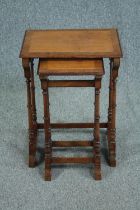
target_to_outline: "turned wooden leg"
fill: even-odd
[[[109,101],[108,118],[108,154],[109,164],[111,167],[115,167],[116,165],[116,144],[115,140],[116,134],[116,80],[118,76],[118,71],[120,63],[120,59],[111,59],[110,62],[110,77],[109,94]]]
[[[95,125],[94,132],[94,156],[95,172],[95,180],[101,180],[101,164],[100,147],[100,133],[99,135],[100,129],[99,121],[100,117],[99,113],[100,111],[100,105],[99,101],[100,95],[101,82],[101,78],[100,77],[96,77],[98,78],[95,78],[95,106],[94,121]]]
[[[111,142],[110,144],[111,140],[110,141],[111,134],[112,116],[112,101],[113,91],[113,87],[112,72],[112,63],[110,59],[110,76],[109,91],[109,101],[108,116],[108,133],[107,131],[108,137],[108,157],[109,163],[110,165],[111,155]]]
[[[31,61],[31,93],[32,107],[32,115],[34,127],[34,128],[37,132],[37,120],[36,107],[35,92],[34,76],[34,67],[33,58]]]
[[[43,90],[43,94],[44,108],[44,121],[45,137],[45,180],[47,181],[51,181],[51,170],[52,154],[52,150],[51,133],[50,121],[49,106],[49,98],[48,85],[48,81],[46,78],[45,80],[41,80],[41,86]]]
[[[34,127],[33,123],[32,108],[31,86],[31,77],[30,64],[30,60],[28,59],[24,59],[23,58],[22,63],[24,70],[24,74],[26,79],[27,89],[27,100],[28,116],[29,132],[29,164],[28,162],[30,168],[31,167],[35,167],[36,163],[36,156],[35,158],[36,152],[36,140]]]
[[[35,92],[34,76],[34,66],[33,59],[31,59],[31,88],[30,86],[31,92],[31,101],[32,107],[31,105],[32,109],[32,119],[33,123],[34,135],[34,148],[33,146],[34,152],[32,153],[36,154],[37,148],[37,120],[36,107]]]

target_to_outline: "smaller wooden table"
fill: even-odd
[[[45,180],[50,181],[51,179],[51,164],[54,163],[90,163],[90,162],[95,164],[95,180],[101,180],[101,168],[100,147],[100,134],[99,129],[100,131],[99,118],[100,120],[99,111],[99,99],[101,84],[101,80],[104,73],[103,61],[100,59],[89,60],[89,59],[84,60],[74,59],[69,60],[65,59],[65,60],[61,59],[49,60],[39,59],[39,65],[38,72],[41,82],[41,86],[43,91],[44,107],[44,118],[45,140]],[[49,90],[48,92],[49,87],[95,87],[95,100],[94,123],[94,135],[93,141],[53,141],[51,137],[51,128],[49,108],[50,103],[49,102]],[[93,157],[72,157],[74,158],[66,157],[52,157],[52,147],[64,147],[89,146],[89,145],[93,147]],[[52,81],[47,78],[51,75],[57,76],[60,75],[65,75],[69,76],[71,75],[75,76],[82,75],[90,75],[95,76],[95,79],[89,80],[56,80]]]
[[[33,168],[36,164],[35,154],[36,152],[36,141],[37,129],[43,128],[43,123],[37,123],[35,100],[35,94],[34,73],[33,62],[35,58],[47,58],[52,59],[57,58],[65,59],[63,58],[71,59],[75,58],[84,59],[107,58],[110,59],[110,71],[109,94],[108,122],[100,122],[100,128],[107,128],[108,144],[108,159],[110,166],[116,166],[116,145],[115,141],[116,123],[115,124],[116,118],[116,80],[118,76],[118,72],[120,64],[120,58],[122,57],[122,53],[118,34],[117,29],[71,29],[67,30],[30,30],[26,31],[20,53],[20,58],[22,58],[22,62],[26,79],[27,84],[28,108],[29,130],[29,166]],[[73,124],[69,123],[65,124],[56,123],[52,123],[51,126],[53,128],[87,127],[93,127],[93,122],[89,123],[77,123]]]

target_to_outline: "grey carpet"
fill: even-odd
[[[38,1],[34,0],[0,0],[0,104],[0,210],[30,209],[73,210],[113,210],[117,209],[130,210],[140,210],[140,132],[139,128],[140,124],[140,93],[139,89],[140,73],[140,32],[139,28],[140,12],[140,0],[105,0],[107,1],[99,0],[76,0],[42,0]],[[116,168],[111,168],[107,165],[106,158],[107,150],[105,138],[106,138],[105,131],[101,131],[102,151],[102,169],[103,179],[99,183],[92,178],[92,165],[86,166],[76,165],[54,166],[52,172],[52,182],[45,182],[43,179],[44,161],[40,161],[40,165],[34,169],[29,169],[27,165],[27,152],[28,144],[27,121],[26,98],[26,88],[21,65],[21,61],[18,57],[25,29],[34,28],[40,29],[63,28],[102,28],[118,27],[124,56],[121,62],[121,65],[117,87],[117,159],[118,163]],[[51,120],[55,122],[58,121],[90,121],[93,117],[93,90],[89,89],[80,90],[81,89],[68,89],[70,90],[50,89],[51,105]],[[53,132],[53,139],[79,139],[92,138],[92,129],[80,131],[78,129],[70,131],[66,130]],[[106,74],[103,80],[103,86],[101,100],[101,120],[107,120],[109,67],[107,60],[105,60]],[[42,122],[42,97],[40,89],[40,83],[36,75],[36,83],[38,120]],[[79,155],[90,155],[92,150],[78,150],[80,149],[69,150],[63,149],[61,152],[57,150],[53,152],[57,154],[74,156]],[[39,136],[39,147],[43,147],[44,135],[42,131]],[[37,157],[42,159],[42,153],[40,149]],[[70,96],[74,92],[73,97]]]

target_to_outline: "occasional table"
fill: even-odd
[[[24,37],[19,58],[22,58],[22,63],[26,80],[27,86],[28,115],[29,127],[29,167],[34,167],[36,164],[36,152],[37,134],[37,130],[44,128],[44,123],[37,123],[36,105],[35,94],[34,71],[34,59],[46,58],[53,59],[91,59],[100,58],[98,59],[108,58],[110,61],[110,72],[109,95],[108,122],[100,122],[100,128],[107,128],[108,144],[108,160],[110,166],[115,167],[116,165],[116,144],[115,140],[116,128],[116,80],[118,76],[118,72],[120,64],[120,59],[122,56],[122,52],[121,48],[117,29],[65,29],[63,30],[27,30]],[[87,123],[51,123],[51,128],[94,128],[94,122]]]
[[[45,143],[44,147],[45,149],[45,171],[44,175],[46,181],[51,181],[51,169],[52,163],[58,164],[73,163],[83,163],[81,164],[92,163],[94,166],[94,174],[95,180],[101,180],[101,172],[100,139],[100,99],[101,81],[104,74],[104,65],[102,59],[50,59],[39,59],[38,72],[39,77],[41,82],[41,86],[43,95],[44,109],[44,121]],[[50,108],[51,105],[49,101],[49,88],[53,87],[55,88],[60,87],[64,88],[73,87],[77,87],[82,88],[91,87],[95,89],[94,98],[94,115],[93,124],[94,122],[93,131],[93,140],[71,141],[66,140],[64,141],[60,140],[56,141],[57,140],[53,141],[51,137],[51,131]],[[71,148],[78,147],[88,147],[91,146],[93,151],[91,157],[65,157],[53,156],[52,151],[54,147],[73,147]],[[90,74],[93,78],[89,80],[77,80],[73,79],[69,80],[59,79],[50,80],[48,77],[52,75],[58,77],[62,75],[66,75],[68,79],[70,75],[77,76],[81,75],[85,76]]]

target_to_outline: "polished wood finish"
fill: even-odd
[[[27,101],[28,115],[29,133],[29,163],[28,161],[29,167],[35,167],[37,163],[36,160],[36,147],[37,141],[36,136],[37,138],[37,128],[36,115],[35,98],[34,85],[33,68],[33,64],[31,60],[27,59],[23,59],[22,61],[22,65],[24,70],[24,74],[26,79],[27,89]]]
[[[122,53],[119,40],[117,29],[69,29],[69,30],[66,29],[62,30],[26,30],[20,54],[20,58],[101,58],[105,57],[110,58],[117,58],[122,57]]]
[[[69,129],[74,128],[94,128],[95,126],[95,124],[93,123],[51,123],[50,125],[52,129],[65,128]],[[100,123],[99,126],[100,124],[100,128],[108,128],[108,123]],[[44,124],[42,123],[38,123],[37,126],[38,129],[44,129]]]
[[[37,143],[37,117],[36,108],[35,93],[34,75],[34,60],[32,59],[30,60],[30,64],[31,80],[30,86],[31,96],[31,104],[32,120],[33,129],[34,135],[33,133],[34,137],[34,141],[33,142],[34,146],[32,147],[33,151],[34,161],[34,165],[35,167],[37,163],[36,159]]]
[[[79,164],[77,163],[84,164],[93,163],[94,162],[94,158],[92,157],[53,157],[52,159],[52,163],[59,164],[72,163],[76,163]]]
[[[31,59],[31,87],[30,88],[32,93],[31,97],[32,103],[32,114],[33,124],[36,129],[37,126],[37,121],[36,106],[35,95],[35,91],[34,76],[34,66],[33,59]]]
[[[92,80],[74,80],[76,81],[68,80],[60,80],[56,81],[58,80],[53,81],[55,80],[51,80],[48,82],[48,86],[51,87],[93,87],[95,86],[95,82]]]
[[[95,104],[94,121],[95,126],[94,131],[94,149],[93,151],[94,155],[95,173],[95,179],[97,180],[101,180],[101,165],[100,148],[100,127],[99,123],[100,115],[100,109],[99,111],[100,104],[99,99],[101,84],[101,77],[96,77],[95,80]]]
[[[52,150],[51,133],[50,121],[49,106],[49,97],[48,86],[47,79],[44,83],[44,80],[41,84],[41,85],[43,92],[44,109],[44,122],[45,138],[45,180],[47,181],[51,181],[51,166],[52,154]]]
[[[41,59],[39,63],[38,72],[40,76],[40,77],[46,75],[102,75],[104,74],[104,70],[103,63],[100,59],[92,60],[94,59],[85,59],[87,60],[81,59],[70,59],[72,60],[56,59],[49,60],[45,59]]]
[[[95,88],[95,112],[94,123],[81,123],[83,124],[78,123],[60,124],[56,124],[56,126],[66,126],[68,127],[79,126],[79,128],[87,126],[88,127],[92,125],[92,128],[94,128],[94,139],[92,142],[88,141],[52,141],[50,131],[51,133],[51,127],[49,111],[49,94],[48,96],[49,81],[48,76],[52,75],[51,70],[51,64],[47,64],[53,60],[48,60],[44,62],[44,60],[40,59],[39,61],[39,65],[38,72],[41,82],[41,86],[43,91],[44,105],[44,118],[45,140],[45,180],[51,180],[51,163],[88,163],[90,162],[95,163],[95,179],[97,180],[101,180],[101,170],[100,149],[100,144],[99,131],[100,127],[99,118],[99,94],[101,86],[101,80],[103,73],[104,75],[103,63],[102,65],[103,60],[102,59],[98,60],[98,65],[103,68],[99,70],[94,69],[94,73],[95,79],[93,79]],[[51,153],[52,149],[52,147],[77,147],[79,146],[86,147],[91,146],[93,147],[93,151],[94,157],[90,158],[85,157],[83,158],[78,157],[74,158],[62,157],[52,157]],[[75,67],[77,67],[77,62],[72,60],[72,64],[68,65],[70,61],[68,59],[67,65],[69,66],[68,70],[66,70],[66,63],[65,65],[66,60],[62,61],[62,60],[57,59],[57,62],[55,59],[55,66],[56,66],[58,62],[59,71],[60,72],[60,68],[65,69],[65,73],[67,71],[67,75],[69,75],[70,67],[71,65],[71,68],[76,69]],[[97,60],[92,60],[92,63],[89,64],[96,67],[96,64]],[[51,84],[51,88],[53,83],[57,88],[55,81]],[[86,72],[87,71],[83,70],[85,76],[86,74],[87,76]],[[87,66],[82,63],[82,65],[86,67]],[[76,80],[75,83],[80,82]],[[62,84],[61,80],[59,84]],[[83,81],[84,85],[86,81]],[[79,62],[79,66],[80,64],[82,62]],[[93,65],[94,61],[96,63]],[[81,85],[82,81],[81,80],[80,83]],[[82,60],[86,62],[88,61]],[[59,63],[60,61],[61,63],[60,65]],[[64,68],[63,66],[64,63]],[[65,82],[62,83],[64,84]],[[40,126],[41,128],[41,123]]]
[[[116,82],[118,75],[118,71],[120,64],[120,59],[111,59],[110,62],[110,84],[109,89],[110,87],[109,97],[109,101],[108,118],[108,140],[109,158],[109,162],[110,166],[115,167],[116,165],[116,144],[115,140],[116,134],[116,122],[115,124],[116,116]]]
[[[83,141],[78,141],[74,140],[76,141],[52,141],[52,146],[55,147],[84,147],[93,146],[93,142],[91,141],[86,141],[88,140],[85,141],[81,140]]]
[[[50,59],[83,59],[91,59],[95,58],[97,59],[110,58],[110,78],[108,118],[108,122],[104,123],[99,123],[100,128],[107,128],[108,138],[108,149],[109,165],[114,167],[116,164],[116,148],[115,135],[116,127],[115,123],[116,107],[116,80],[118,73],[120,63],[120,59],[122,56],[122,52],[121,48],[118,34],[117,29],[79,29],[81,30],[73,29],[68,30],[26,30],[19,57],[22,58],[22,62],[27,86],[28,120],[29,128],[29,167],[34,167],[36,164],[36,160],[35,156],[36,152],[36,137],[37,129],[41,129],[44,128],[44,124],[40,123],[37,123],[36,111],[35,102],[35,92],[33,62],[33,58]],[[95,81],[63,81],[48,81],[47,87],[90,87],[95,86]],[[96,123],[82,123],[80,126],[80,123],[51,123],[51,128],[94,128]]]

